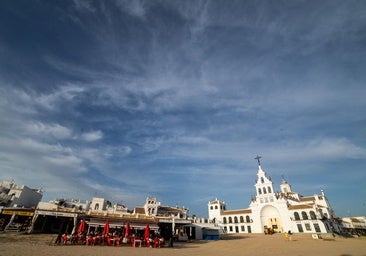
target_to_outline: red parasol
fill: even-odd
[[[107,219],[104,226],[103,235],[105,235],[109,233],[110,233],[109,220]]]
[[[130,222],[128,222],[126,223],[125,232],[125,237],[129,237],[131,235],[131,231]]]
[[[150,228],[148,223],[145,228],[144,236],[144,240],[147,241],[149,240],[150,234]]]
[[[84,233],[86,230],[86,223],[84,219],[82,219],[80,223],[77,231],[79,232],[77,233]]]

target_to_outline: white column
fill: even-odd
[[[16,215],[16,212],[14,211],[10,220],[8,224],[6,225],[5,230],[7,230],[12,224]]]
[[[77,216],[75,216],[74,219],[74,226],[71,234],[74,234],[76,232],[77,226]]]
[[[175,233],[175,217],[173,213],[172,215],[172,230],[173,236]]]
[[[33,215],[31,226],[28,232],[29,234],[33,233],[35,223],[38,217],[38,214],[36,213],[34,213],[34,217]]]

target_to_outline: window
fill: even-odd
[[[325,225],[325,227],[328,232],[330,230],[330,228],[326,222],[324,223]]]
[[[225,216],[223,219],[223,223],[226,224],[227,222],[227,220]]]
[[[242,216],[240,216],[240,223],[244,223],[244,217]]]
[[[258,193],[261,194],[262,194],[261,188],[258,188]]]
[[[231,226],[229,226],[229,231],[232,232],[233,231],[233,227]]]
[[[312,220],[316,220],[316,215],[314,211],[310,211],[310,217]]]
[[[305,228],[307,231],[311,231],[311,227],[309,223],[305,223]]]
[[[323,216],[323,212],[322,209],[319,209],[319,212],[321,216]]]
[[[314,228],[316,232],[321,232],[319,225],[320,224],[314,223],[313,226],[314,224]]]
[[[248,233],[251,233],[251,226],[247,226]]]
[[[264,186],[263,191],[263,193],[266,194],[267,192],[266,193],[266,188]]]
[[[213,210],[213,206],[211,206],[210,209]]]
[[[236,215],[234,218],[234,222],[237,223],[238,223],[238,219]]]
[[[303,228],[301,224],[297,224],[298,230],[298,231],[302,233],[303,231],[304,233]]]
[[[241,232],[245,232],[245,226],[241,226]]]
[[[300,217],[298,212],[294,212],[294,216],[295,220],[300,220]]]
[[[215,209],[218,209],[218,206],[216,204]]]
[[[308,216],[306,212],[304,211],[302,211],[301,215],[302,213],[302,219],[304,220],[308,220]]]
[[[268,187],[268,193],[271,193],[271,189],[272,188]]]
[[[246,216],[246,222],[249,222],[247,223],[251,222],[250,219],[250,217],[248,216]]]
[[[264,179],[265,178],[261,177],[261,183],[264,183]]]
[[[99,208],[99,203],[96,203],[94,209],[94,210],[98,210]]]
[[[229,223],[232,223],[232,217],[229,217]]]

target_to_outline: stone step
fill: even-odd
[[[18,232],[19,231],[19,227],[14,225],[9,225],[11,226],[7,226],[4,231],[9,232]]]

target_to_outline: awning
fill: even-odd
[[[15,212],[15,215],[22,216],[30,216],[30,217],[34,215],[34,211],[30,211],[14,210],[4,210],[0,213],[6,215],[13,215]]]
[[[146,226],[146,222],[145,224],[141,223],[136,223],[130,222],[130,227],[137,230],[144,230]],[[106,222],[93,220],[86,223],[91,227],[103,227],[105,223]],[[117,228],[125,227],[127,223],[128,222],[113,222],[111,220],[109,224],[111,229],[118,227]],[[152,230],[156,230],[156,232],[159,228],[159,226],[158,225],[149,223],[150,229]]]
[[[86,221],[89,226],[94,227],[100,227],[98,226],[103,227],[105,223],[106,222],[99,221]],[[109,224],[111,228],[113,228],[118,227],[118,228],[126,226],[124,222],[110,222]]]
[[[131,228],[133,228],[139,230],[144,230],[146,228],[146,224],[136,223],[130,223]],[[155,224],[149,224],[150,230],[157,230],[155,231],[159,230],[159,226]]]

